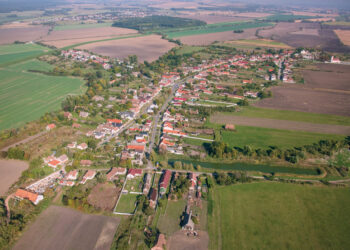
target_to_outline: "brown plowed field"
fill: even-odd
[[[26,42],[31,41],[36,41],[41,39],[45,36],[47,35],[49,28],[48,26],[39,25],[33,26],[28,26],[28,24],[25,28],[25,26],[3,26],[5,27],[0,26],[0,45],[6,44],[10,44],[16,41]]]
[[[107,183],[103,184],[99,183],[92,189],[87,199],[88,203],[94,206],[94,207],[102,209],[106,211],[113,211],[115,205],[120,193],[120,188],[117,188],[114,184],[110,183]]]
[[[309,132],[329,134],[350,135],[350,126],[331,125],[325,124],[318,124],[303,122],[292,121],[271,119],[263,118],[247,117],[230,115],[222,114],[215,114],[210,117],[212,122],[219,121],[220,124],[227,124],[227,123],[231,124],[247,126],[260,127],[277,129],[288,130],[293,130]]]
[[[54,46],[60,48],[84,42],[107,39],[130,34],[135,34],[138,32],[135,30],[122,28],[112,27],[102,27],[98,28],[87,28],[67,30],[62,30],[52,31],[49,35],[42,39],[43,43]]]
[[[176,46],[174,43],[171,43],[166,40],[161,39],[161,36],[155,35],[146,36],[116,40],[107,41],[88,44],[78,47],[78,49],[84,49],[92,51],[94,53],[115,58],[123,59],[130,55],[137,55],[140,62],[147,61],[151,62],[157,59],[172,48]]]
[[[334,31],[342,42],[344,44],[350,46],[350,30],[334,30]]]
[[[221,32],[215,33],[196,35],[180,37],[181,42],[185,44],[192,45],[208,45],[216,41],[238,40],[243,39],[256,39],[255,33],[256,33],[257,28],[253,28],[251,29],[247,29],[242,33],[235,33],[232,31]]]
[[[57,250],[80,249],[110,249],[116,229],[120,221],[119,218],[97,215],[85,214],[69,208],[56,206],[50,206],[37,218],[35,222],[28,227],[13,249],[16,250],[33,250],[44,249]]]
[[[270,89],[273,93],[273,97],[259,101],[255,105],[259,107],[282,109],[309,112],[350,116],[350,66],[344,65],[319,64],[317,66],[321,71],[305,71],[303,72],[305,83],[301,85],[297,84],[292,84],[274,87]]]
[[[184,231],[180,230],[173,234],[168,240],[166,249],[175,250],[207,250],[208,248],[209,240],[209,236],[207,232],[203,231],[197,231],[198,233],[198,237],[189,236],[188,237]]]
[[[0,196],[2,196],[6,194],[6,193],[13,183],[15,183],[21,175],[22,172],[28,168],[28,163],[24,161],[14,160],[2,160],[1,158],[0,163]]]

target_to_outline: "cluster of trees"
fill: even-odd
[[[87,198],[91,191],[91,189],[86,187],[85,185],[80,185],[78,186],[74,186],[66,191],[66,192],[62,197],[62,201],[63,205],[71,207],[80,210],[88,212],[92,212],[96,211],[96,208],[92,206],[87,202]]]
[[[27,160],[28,160],[30,156],[29,155],[25,153],[26,152],[17,147],[12,147],[14,148],[9,148],[7,153],[7,157],[10,159]]]
[[[182,174],[183,175],[180,175],[176,178],[174,178],[171,184],[170,198],[173,199],[178,198],[176,199],[181,199],[181,198],[186,191],[187,193],[189,186],[190,188],[190,182],[186,175]]]
[[[214,172],[213,175],[216,183],[220,185],[229,185],[237,183],[243,183],[250,182],[252,179],[248,176],[247,176],[245,172],[240,172],[222,173]]]
[[[160,29],[180,28],[198,26],[203,26],[207,24],[203,21],[185,18],[174,17],[168,16],[163,16],[153,15],[153,16],[129,18],[119,20],[113,23],[112,27],[119,27],[126,28],[135,29],[141,32],[152,31],[156,31]]]
[[[171,162],[171,166],[175,169],[179,170],[183,169],[181,170],[188,170],[192,171],[195,170],[200,171],[201,167],[202,166],[198,165],[195,166],[191,163],[187,163],[180,161],[176,161],[172,163]]]
[[[263,149],[259,148],[255,149],[249,146],[244,146],[243,148],[237,147],[230,147],[225,143],[221,141],[215,141],[210,144],[205,144],[205,148],[206,148],[209,155],[216,158],[233,159],[237,159],[238,156],[247,156],[251,158],[275,158],[284,160],[291,163],[297,163],[299,159],[304,159],[306,154],[315,155],[324,155],[331,156],[333,153],[346,146],[349,147],[349,137],[346,139],[341,141],[329,140],[322,140],[317,143],[311,145],[307,145],[300,147],[296,147],[289,149],[281,149],[275,146],[271,146],[267,149]]]

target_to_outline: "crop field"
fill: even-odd
[[[49,51],[49,49],[45,47],[39,45],[33,44],[14,44],[10,45],[6,45],[0,46],[0,67],[30,59]]]
[[[350,232],[350,190],[346,188],[335,188],[276,183],[252,183],[248,184],[214,187],[211,194],[213,207],[213,211],[209,213],[209,228],[210,244],[209,249],[231,249],[232,245],[239,249],[346,249],[350,242],[349,236]]]
[[[295,111],[287,110],[270,109],[254,107],[254,106],[243,107],[239,112],[231,113],[222,113],[226,115],[239,116],[254,117],[275,119],[282,120],[293,121],[297,121],[311,123],[321,124],[340,125],[350,126],[350,117],[341,116],[324,114],[311,113]]]
[[[184,29],[180,31],[172,32],[170,31],[165,33],[170,38],[176,38],[180,37],[197,35],[222,32],[238,30],[255,28],[271,26],[274,24],[270,23],[266,23],[244,22],[231,22],[233,23],[227,22],[229,23],[224,23],[210,24],[203,27],[197,27],[194,29]]]
[[[211,122],[222,124],[231,124],[247,126],[268,128],[286,130],[301,131],[314,133],[331,134],[346,135],[350,134],[350,126],[333,125],[325,124],[320,124],[312,123],[297,121],[291,121],[274,119],[266,118],[254,117],[236,116],[229,114],[215,114],[210,117]]]
[[[265,99],[258,102],[254,105],[265,108],[271,108],[291,110],[314,113],[329,114],[335,115],[350,116],[350,100],[349,95],[350,91],[348,81],[349,83],[350,77],[349,71],[350,66],[346,65],[333,65],[319,64],[318,67],[319,71],[303,71],[303,75],[305,79],[305,84],[301,85],[293,85],[273,87],[271,90],[273,94],[272,98]]]
[[[50,76],[34,73],[19,71],[15,69],[0,69],[0,79],[3,79],[0,83],[0,130],[5,129],[18,127],[29,121],[37,119],[46,112],[53,111],[59,109],[62,100],[69,94],[78,94],[83,92],[82,83],[83,85],[82,79],[56,76]]]
[[[270,146],[276,146],[280,148],[292,148],[305,145],[309,145],[319,141],[323,139],[331,139],[335,140],[344,138],[344,136],[340,135],[323,134],[306,132],[301,131],[283,130],[277,129],[256,127],[244,126],[240,126],[236,125],[236,132],[226,131],[222,131],[222,135],[223,141],[232,146],[244,147],[245,145],[249,145],[254,148],[267,148]]]
[[[246,40],[229,41],[225,42],[225,44],[236,45],[245,45],[257,47],[268,47],[286,49],[290,49],[291,47],[283,43],[271,40],[265,39],[258,39],[248,40],[244,39]],[[254,35],[255,37],[255,32]]]
[[[13,249],[16,250],[23,250],[50,249],[54,250],[69,249],[98,249],[109,250],[111,246],[115,232],[119,224],[120,220],[119,218],[97,215],[85,214],[69,208],[56,206],[51,206],[38,217],[34,223],[30,225],[16,244]]]
[[[93,41],[110,39],[113,38],[120,37],[132,34],[136,34],[138,32],[135,30],[122,28],[101,26],[101,27],[74,28],[74,26],[70,29],[63,29],[55,30],[43,39],[42,40],[43,43],[60,48],[66,47],[71,45]]]
[[[8,66],[8,69],[19,71],[37,71],[48,72],[52,70],[53,68],[53,66],[45,62],[35,59],[31,60],[30,60]]]
[[[28,163],[24,161],[14,160],[4,160],[0,159],[0,196],[2,196],[6,193],[13,183],[15,183],[21,175],[22,172],[28,168]]]
[[[17,41],[25,42],[34,41],[40,40],[42,37],[46,36],[49,30],[49,26],[39,25],[32,26],[28,25],[24,26],[0,26],[0,45],[9,44],[11,44]]]
[[[254,39],[257,37],[255,36],[257,28],[248,28],[250,29],[245,29],[243,33],[235,33],[231,31],[213,33],[194,35],[184,36],[179,38],[182,43],[190,45],[208,45],[216,41],[222,42],[225,41],[231,40],[250,39]]]
[[[350,26],[350,22],[348,22],[342,21],[344,22],[338,21],[340,22],[328,22],[324,23],[325,25],[336,26]]]
[[[72,30],[83,29],[88,28],[86,29],[93,28],[110,27],[111,27],[112,23],[110,22],[106,22],[104,23],[95,23],[83,24],[79,23],[73,24],[69,24],[57,25],[54,27],[54,31],[68,30]]]
[[[341,41],[344,45],[350,46],[350,30],[334,30],[334,31],[337,35]]]
[[[115,212],[126,213],[130,213],[131,215],[134,211],[137,198],[138,195],[136,194],[122,194],[118,204],[116,208]]]
[[[138,37],[115,40],[106,41],[88,44],[77,47],[79,49],[85,49],[93,52],[94,53],[115,58],[122,59],[127,57],[130,55],[136,55],[140,62],[147,61],[151,62],[157,59],[172,48],[176,46],[174,43],[171,43],[166,40],[161,39],[161,36],[155,35],[148,35],[146,36]]]
[[[184,163],[191,164],[194,166],[200,165],[204,169],[213,170],[236,171],[258,172],[263,173],[291,174],[298,175],[319,176],[319,171],[315,168],[308,168],[297,166],[278,166],[263,164],[255,164],[240,162],[218,162],[220,161],[212,162],[208,162],[210,161],[205,162],[192,160],[176,159],[169,159],[168,162],[171,165],[173,165],[175,161],[180,161]]]

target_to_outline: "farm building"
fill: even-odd
[[[231,124],[226,124],[225,126],[225,130],[235,130],[235,125]]]
[[[49,131],[55,128],[56,126],[56,125],[52,123],[53,124],[49,124],[46,126],[46,130]]]
[[[26,199],[30,201],[35,205],[36,205],[44,198],[43,195],[41,195],[22,189],[17,189],[16,194],[15,192],[15,197],[22,200],[22,199]]]
[[[162,176],[160,180],[160,193],[161,195],[165,194],[168,186],[170,182],[171,176],[171,171],[167,170],[166,170]]]
[[[87,180],[91,180],[95,177],[96,173],[96,171],[92,170],[88,170],[83,177],[82,181],[79,183],[84,184],[85,184]]]
[[[81,166],[91,166],[92,165],[92,161],[90,160],[81,160],[80,163]]]
[[[127,176],[128,179],[132,179],[136,177],[138,177],[142,175],[142,169],[129,169]]]
[[[76,180],[78,176],[78,170],[74,170],[70,171],[67,175],[66,179],[69,180]]]
[[[106,175],[108,181],[112,181],[116,179],[117,177],[117,176],[121,175],[125,175],[127,171],[127,170],[128,169],[119,167],[117,168],[113,168],[108,172],[107,177]]]
[[[154,209],[156,207],[157,199],[158,194],[157,189],[153,188],[152,189],[150,193],[150,200],[149,198],[150,203],[150,207]]]

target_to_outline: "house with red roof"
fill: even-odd
[[[88,170],[83,177],[82,181],[79,183],[84,184],[85,184],[87,180],[92,180],[96,175],[96,171],[92,170]]]
[[[46,130],[49,131],[57,127],[56,126],[56,125],[52,123],[53,124],[49,124],[46,126]]]
[[[127,178],[129,179],[133,179],[133,178],[141,176],[143,171],[141,170],[143,169],[129,169],[128,171]]]
[[[32,192],[22,189],[17,189],[16,193],[15,191],[15,196],[16,198],[21,200],[26,199],[30,201],[35,205],[36,205],[44,198],[43,195],[35,194],[37,193]]]
[[[166,191],[171,179],[172,172],[168,170],[165,170],[163,174],[160,179],[159,183],[161,184],[159,184],[160,190],[160,194],[163,195],[167,192]]]
[[[127,171],[127,169],[125,168],[120,168],[122,167],[115,168],[113,167],[107,174],[106,176],[108,181],[112,181],[118,178],[118,176],[125,175]]]

